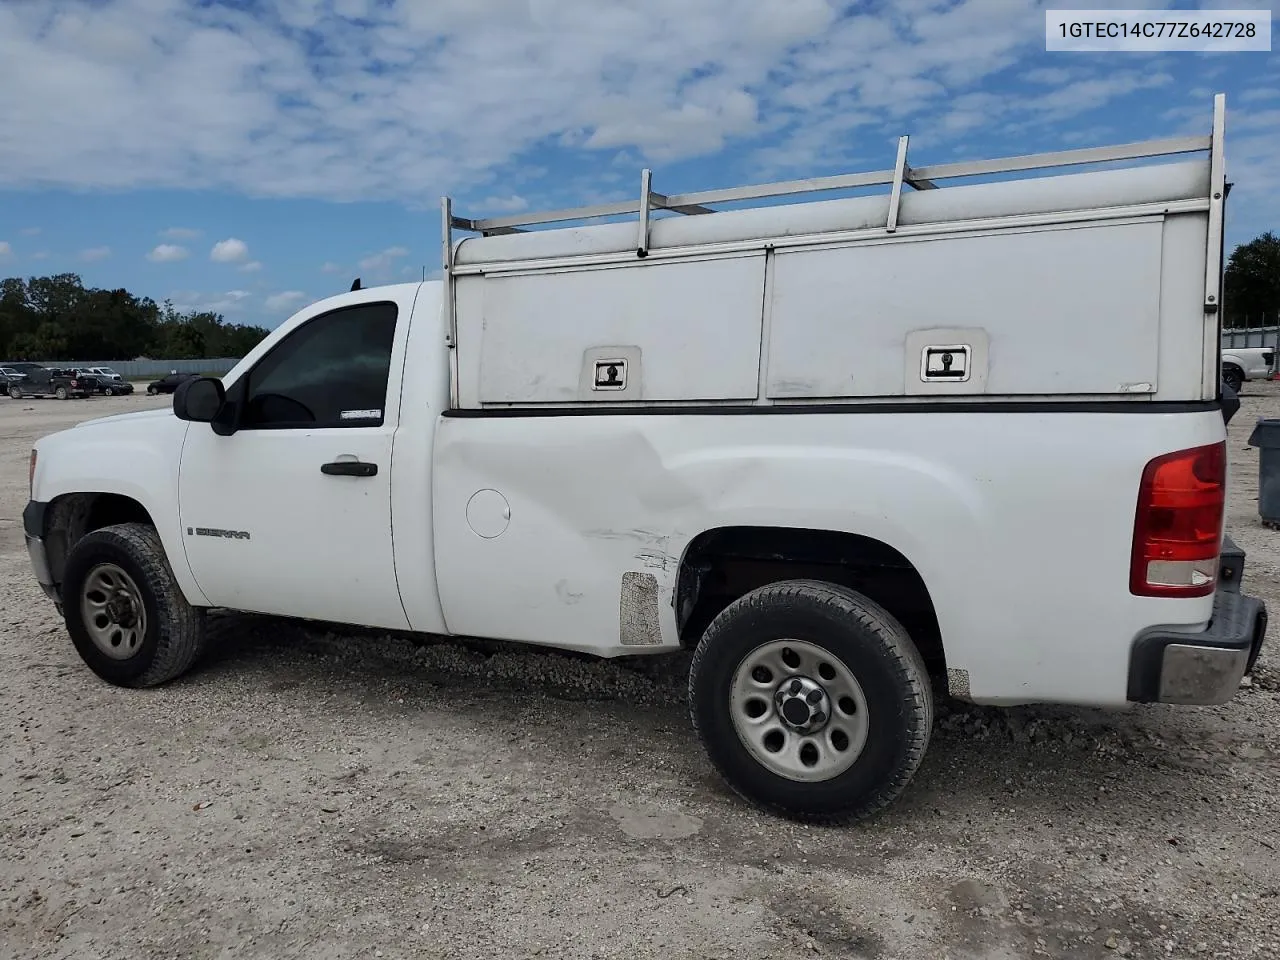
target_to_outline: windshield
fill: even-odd
[[[98,373],[99,372],[104,375],[109,376],[117,376],[116,372],[112,368],[106,367],[99,367],[101,368],[96,368]]]

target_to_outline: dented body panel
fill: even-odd
[[[434,481],[435,536],[442,561],[438,576],[446,624],[455,633],[527,641],[610,656],[676,649],[679,644],[674,593],[684,551],[701,532],[737,526],[843,531],[878,540],[899,551],[920,573],[934,603],[949,668],[968,672],[968,695],[982,702],[1054,701],[1123,703],[1130,639],[1154,621],[1194,629],[1209,620],[1213,597],[1171,600],[1134,597],[1126,590],[1134,493],[1144,462],[1173,445],[1215,441],[1224,431],[1218,413],[1195,415],[982,413],[812,414],[568,417],[444,417],[437,430]],[[628,645],[619,632],[624,577],[638,573],[656,579],[659,634]],[[468,503],[478,490],[496,491],[509,506],[509,520],[499,536],[477,537],[468,521]],[[1089,492],[1082,493],[1075,463],[1089,463]],[[1035,550],[1034,531],[1052,538],[1053,549]],[[973,437],[995,437],[1000,444],[975,444]]]

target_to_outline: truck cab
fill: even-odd
[[[807,821],[854,821],[885,807],[906,788],[927,749],[936,695],[980,703],[1213,704],[1231,698],[1264,642],[1266,607],[1240,589],[1245,556],[1225,537],[1226,438],[1219,373],[1222,99],[1209,137],[1125,147],[1133,158],[1200,150],[1198,161],[936,189],[936,179],[1033,168],[1035,157],[912,169],[903,138],[894,169],[856,176],[888,188],[884,195],[717,212],[718,203],[794,193],[793,183],[664,197],[644,172],[636,222],[538,229],[566,212],[472,221],[443,208],[442,280],[353,290],[302,308],[221,378],[191,378],[175,389],[172,406],[93,421],[37,441],[24,523],[35,576],[63,612],[71,642],[100,678],[126,687],[159,684],[189,670],[203,651],[205,610],[222,608],[420,633],[523,642],[606,657],[692,653],[689,715],[712,764],[741,795],[768,810]],[[570,221],[618,214],[614,206],[571,211]],[[805,181],[806,189],[844,189],[848,178]],[[1076,159],[1115,162],[1116,147]],[[1118,336],[1133,349],[1107,352]]]

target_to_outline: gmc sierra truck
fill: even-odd
[[[1240,590],[1244,556],[1223,537],[1227,466],[1220,370],[1224,99],[1217,97],[1209,135],[1035,156],[911,167],[903,137],[892,170],[670,196],[655,192],[646,170],[636,202],[479,220],[460,217],[443,201],[443,279],[350,291],[300,309],[221,378],[191,378],[164,408],[98,419],[38,440],[31,456],[31,496],[23,518],[32,565],[85,664],[107,682],[127,686],[159,685],[191,668],[205,645],[205,611],[221,608],[427,634],[515,641],[611,657],[693,650],[688,690],[692,723],[713,765],[743,797],[773,812],[810,821],[855,821],[891,803],[913,778],[930,738],[936,693],[982,704],[1217,704],[1232,698],[1264,642],[1266,607]],[[880,185],[879,194],[721,209],[721,205]]]

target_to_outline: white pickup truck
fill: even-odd
[[[646,170],[637,202],[477,221],[443,210],[443,280],[352,291],[302,308],[221,379],[194,379],[177,390],[171,408],[107,417],[38,440],[24,528],[36,577],[61,608],[72,643],[91,669],[110,683],[145,687],[179,676],[201,655],[206,610],[224,608],[421,633],[526,642],[610,657],[694,650],[688,691],[693,724],[713,764],[740,794],[764,808],[809,821],[853,821],[892,802],[916,771],[930,737],[935,692],[982,704],[1217,704],[1233,696],[1264,640],[1266,608],[1239,590],[1244,556],[1224,539],[1225,427],[1219,377],[1224,103],[1218,98],[1210,135],[1037,156],[911,168],[903,137],[893,170],[666,197],[653,191]],[[880,193],[721,210],[722,204],[879,185]],[[1012,172],[1151,157],[1174,161],[1018,178]],[[987,183],[938,185],[973,175],[1004,175]]]
[[[1221,356],[1222,379],[1236,391],[1241,389],[1245,381],[1269,378],[1273,368],[1275,350],[1269,347],[1224,347]]]

